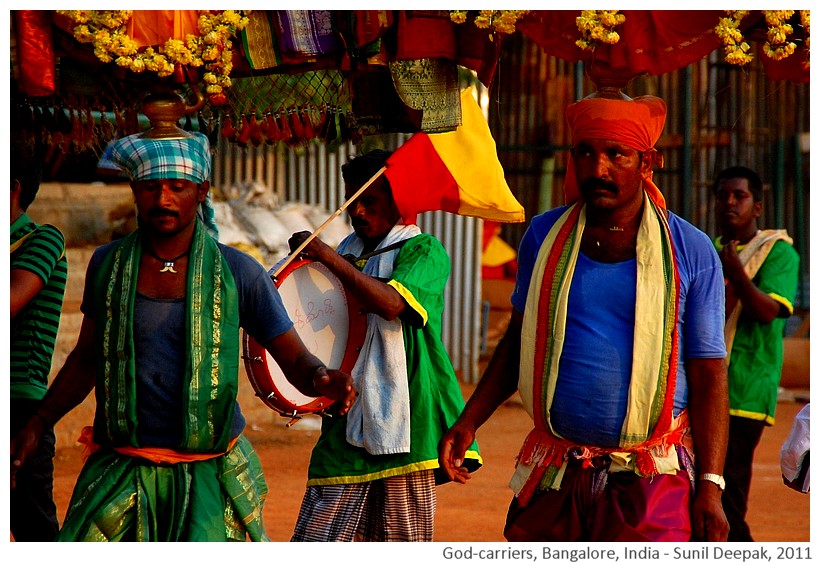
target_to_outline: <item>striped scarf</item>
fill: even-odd
[[[676,455],[670,455],[673,445],[681,443],[688,425],[684,416],[673,419],[674,392],[679,349],[677,328],[679,281],[671,235],[664,211],[647,195],[636,247],[637,280],[633,361],[627,409],[618,449],[608,449],[578,445],[557,435],[550,424],[550,410],[556,387],[568,313],[568,299],[586,220],[586,209],[580,201],[568,208],[551,229],[539,251],[527,299],[532,305],[525,308],[522,331],[519,390],[525,406],[534,421],[534,428],[526,438],[518,458],[516,474],[511,483],[520,503],[526,504],[536,488],[558,488],[570,450],[589,464],[590,458],[606,455],[634,454],[634,471],[643,477],[677,469]]]
[[[180,451],[197,453],[224,452],[228,447],[238,383],[239,343],[238,295],[234,279],[216,243],[207,233],[205,228],[197,221],[190,253],[186,293],[187,356],[185,369],[182,412],[183,439],[179,446]],[[94,295],[98,295],[95,305],[95,322],[98,362],[96,393],[99,414],[95,424],[95,433],[105,436],[112,445],[139,447],[136,438],[137,417],[135,351],[133,335],[133,315],[139,264],[142,251],[139,230],[122,239],[119,245],[106,256],[94,280]]]

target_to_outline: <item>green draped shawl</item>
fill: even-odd
[[[182,412],[183,439],[176,450],[201,454],[227,451],[237,392],[239,360],[239,322],[237,289],[231,272],[215,241],[209,235],[197,220],[189,258],[186,293],[186,351]],[[140,259],[142,251],[140,234],[138,230],[123,239],[104,259],[93,281],[96,357],[98,357],[96,386],[97,410],[95,432],[98,441],[106,441],[115,446],[140,447],[136,437],[137,421],[135,350],[133,334],[133,315]]]

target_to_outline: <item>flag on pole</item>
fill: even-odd
[[[416,133],[387,159],[385,174],[390,183],[394,199],[403,218],[412,219],[419,213],[436,210],[502,222],[524,222],[525,216],[524,209],[512,194],[506,181],[488,125],[469,88],[461,93],[462,125],[452,132],[428,134]]]

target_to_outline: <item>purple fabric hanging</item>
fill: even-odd
[[[276,12],[276,18],[280,32],[278,36],[281,48],[283,54],[300,57],[310,57],[330,53],[344,47],[333,25],[331,11],[301,10],[281,10]]]

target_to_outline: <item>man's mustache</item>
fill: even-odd
[[[583,191],[592,191],[600,189],[606,190],[614,193],[618,193],[618,188],[614,183],[598,178],[588,178],[583,181],[579,188]]]
[[[149,218],[178,217],[178,213],[173,211],[158,209],[149,210],[147,214]]]

